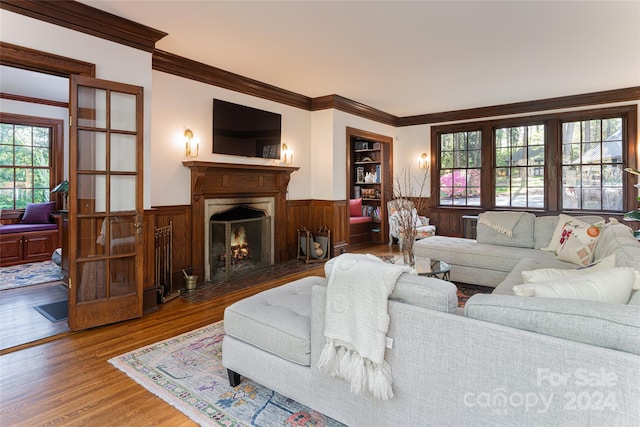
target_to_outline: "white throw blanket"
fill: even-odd
[[[393,397],[391,370],[384,358],[386,343],[386,334],[389,328],[388,297],[394,289],[396,281],[403,272],[416,273],[410,267],[386,263],[373,255],[343,254],[336,258],[327,283],[324,334],[326,343],[318,362],[318,368],[333,376],[350,381],[351,392],[358,393],[367,390],[379,399],[386,400]]]
[[[491,211],[480,214],[478,222],[487,226],[498,232],[506,235],[512,239],[513,234],[513,230],[522,216],[524,212],[495,212]]]

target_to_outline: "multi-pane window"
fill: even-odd
[[[526,126],[507,127],[495,129],[495,206],[502,207],[544,208],[545,158],[545,125],[530,125]]]
[[[623,150],[622,117],[562,122],[562,209],[571,209],[623,211]]]
[[[9,123],[0,123],[0,209],[21,209],[26,207],[27,203],[33,203],[49,201],[50,194],[51,160],[51,128]]]
[[[480,182],[481,175],[482,157],[481,145],[482,134],[479,130],[440,134],[439,166],[440,172],[440,205],[475,206],[480,206],[481,187]]]
[[[519,117],[435,126],[431,128],[431,149],[438,157],[436,176],[432,193],[438,207],[477,207],[481,209],[513,209],[555,212],[568,211],[608,212],[617,215],[636,206],[636,195],[623,168],[637,166],[637,141],[634,131],[637,127],[637,107],[625,106],[566,112],[526,117]]]

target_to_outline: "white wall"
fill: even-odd
[[[0,39],[5,42],[96,64],[96,77],[100,79],[115,81],[144,87],[144,208],[151,207],[151,193],[150,164],[151,118],[152,83],[151,74],[151,53],[129,47],[79,32],[1,9],[0,14]],[[64,150],[68,154],[68,143]]]
[[[283,165],[281,161],[246,157],[216,154],[212,154],[212,125],[213,99],[216,98],[277,113],[282,114],[282,140],[293,152],[293,166],[301,169],[292,173],[289,188],[288,199],[305,199],[310,197],[312,177],[310,142],[311,138],[311,113],[305,110],[198,82],[153,70],[152,131],[151,156],[152,206],[190,204],[190,170],[181,163],[186,160],[183,133],[186,128],[190,128],[200,143],[199,157],[190,160],[214,162],[268,165]]]

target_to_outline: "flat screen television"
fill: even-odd
[[[281,133],[281,115],[276,113],[266,111],[221,100],[213,99],[213,153],[241,156],[274,159],[280,159]]]

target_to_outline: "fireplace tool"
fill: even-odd
[[[158,293],[158,299],[160,303],[165,303],[179,296],[180,290],[173,291],[172,270],[172,221],[168,226],[155,228],[155,279],[156,289]]]

